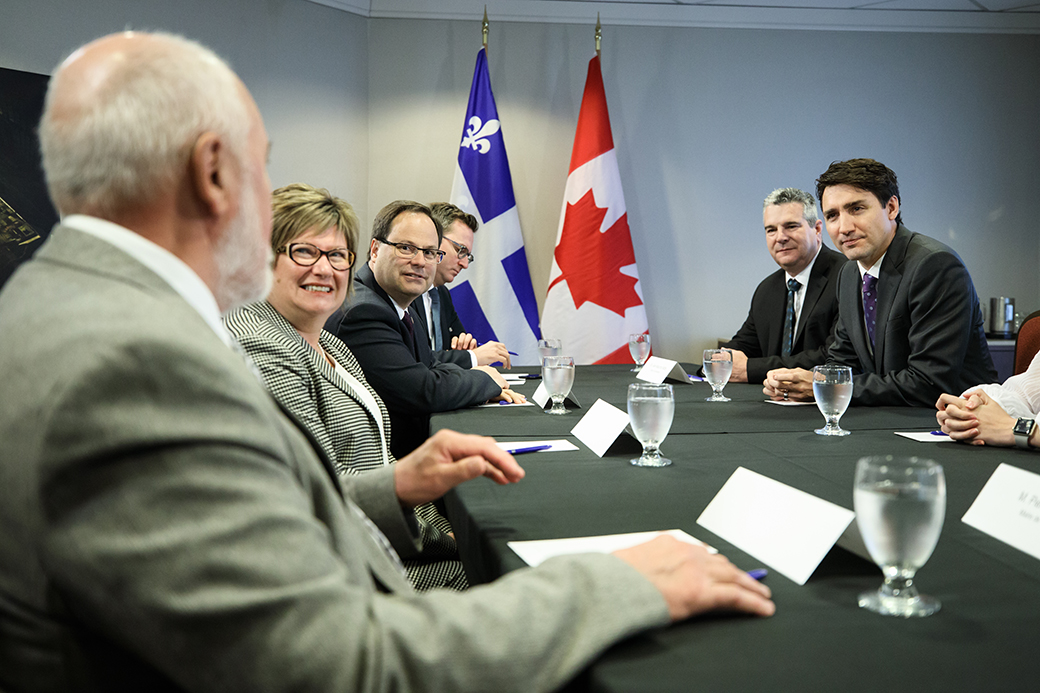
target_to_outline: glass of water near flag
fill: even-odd
[[[629,335],[649,331],[611,129],[599,55],[590,61],[579,114],[541,324],[544,331],[562,339],[578,364],[608,363],[621,364],[630,362]]]
[[[476,217],[480,225],[477,240],[481,261],[470,266],[463,280],[454,282],[450,290],[452,301],[463,325],[479,342],[496,341],[504,343],[515,355],[512,365],[540,365],[537,347],[540,332],[537,304],[530,275],[513,188],[501,122],[491,88],[486,46],[478,52],[459,148],[450,198],[450,202]]]

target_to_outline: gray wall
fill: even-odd
[[[367,196],[368,136],[368,20],[352,14],[300,0],[5,0],[0,15],[0,67],[48,74],[72,50],[91,39],[126,28],[169,31],[185,35],[212,48],[230,63],[256,98],[272,143],[269,174],[275,187],[299,180],[330,188],[351,200]]]
[[[792,185],[809,189],[831,160],[871,155],[889,165],[900,177],[905,223],[950,244],[965,259],[981,296],[1014,295],[1023,313],[1040,308],[1040,240],[1033,211],[1040,158],[1040,36],[631,27],[604,27],[603,72],[640,275],[657,354],[694,361],[700,349],[738,329],[757,281],[775,268],[762,241],[760,200],[774,187]],[[92,2],[17,0],[5,3],[0,33],[0,66],[48,73],[67,51],[86,40],[125,27],[174,30],[200,40],[228,58],[256,97],[273,142],[271,177],[276,186],[299,179],[326,187],[353,203],[365,221],[392,198],[445,199],[448,195],[480,33],[479,22],[367,19],[300,0],[181,0],[96,0]],[[490,44],[491,76],[506,140],[536,293],[543,300],[587,63],[593,52],[591,26],[493,22]]]

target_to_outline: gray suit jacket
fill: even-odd
[[[260,301],[230,312],[224,319],[224,324],[257,366],[269,391],[319,443],[341,476],[371,472],[382,468],[384,443],[379,434],[379,428],[361,399],[349,384],[338,376],[334,368],[307,343],[290,323],[268,301]],[[418,556],[402,555],[409,578],[417,589],[450,586],[463,589],[468,585],[449,523],[431,502],[416,508],[422,553]],[[389,416],[378,394],[369,386],[361,369],[347,347],[334,336],[322,330],[319,341],[325,351],[364,386],[378,406],[387,442],[391,433]],[[387,451],[388,463],[397,460]]]
[[[988,349],[979,301],[967,269],[953,249],[929,237],[911,232],[900,224],[885,255],[879,276],[874,348],[872,352],[863,319],[861,276],[855,261],[841,267],[838,286],[839,317],[835,340],[829,351],[829,361],[853,368],[853,405],[933,406],[942,392],[959,393],[976,384],[994,382],[998,378]]]
[[[374,691],[378,690],[527,691],[555,689],[612,642],[639,629],[667,621],[667,608],[657,591],[626,564],[608,555],[559,559],[467,592],[414,593],[368,530],[353,497],[399,548],[415,541],[393,493],[392,475],[378,471],[352,478],[345,498],[329,461],[316,455],[309,440],[289,421],[242,361],[164,281],[119,250],[93,237],[59,226],[33,260],[21,267],[0,294],[0,528],[0,689],[7,691]]]

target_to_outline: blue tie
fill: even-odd
[[[795,313],[795,296],[797,291],[801,286],[799,282],[792,278],[787,281],[788,292],[787,293],[787,302],[782,343],[782,355],[787,356],[791,354],[793,349],[794,335],[796,318]]]
[[[875,346],[876,309],[877,307],[877,292],[876,288],[877,278],[868,274],[864,274],[862,290],[863,294],[863,306],[865,323],[871,346]]]
[[[440,317],[440,310],[439,289],[435,288],[430,292],[431,302],[431,332],[433,336],[433,348],[435,351],[444,349]]]

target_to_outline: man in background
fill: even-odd
[[[828,362],[851,367],[853,378],[852,404],[872,406],[932,406],[943,392],[960,392],[977,383],[996,381],[996,373],[988,349],[980,306],[970,275],[958,255],[946,245],[903,227],[896,173],[871,158],[834,162],[817,180],[817,191],[828,233],[836,247],[851,261],[841,268],[838,281],[839,315],[835,340],[828,350]],[[774,399],[812,400],[812,373],[803,369],[780,369],[768,372],[763,392]]]
[[[822,240],[822,224],[817,215],[815,200],[811,194],[795,188],[776,189],[764,199],[763,219],[767,249],[780,269],[763,280],[755,290],[747,319],[733,339],[723,346],[733,350],[733,370],[730,381],[762,383],[768,371],[777,368],[810,368],[826,362],[828,345],[838,313],[836,290],[838,270],[845,261],[844,256],[824,246]]]
[[[0,689],[7,691],[128,690],[243,691],[452,690],[539,691],[556,689],[607,647],[632,633],[715,608],[772,614],[769,591],[720,557],[666,537],[614,554],[560,558],[468,592],[413,593],[395,556],[418,548],[410,507],[434,499],[463,480],[484,474],[501,483],[519,481],[524,472],[488,438],[441,432],[414,455],[340,485],[332,468],[266,393],[221,326],[219,312],[265,296],[269,280],[270,186],[264,164],[269,146],[260,114],[243,84],[212,52],[178,37],[124,32],[85,45],[59,67],[50,82],[40,133],[46,181],[63,220],[34,258],[22,266],[0,292],[0,527]]]
[[[422,297],[423,307],[419,314],[429,335],[432,349],[436,352],[445,351],[439,357],[464,367],[501,363],[507,368],[511,367],[510,355],[504,344],[492,340],[480,346],[474,337],[466,331],[454,307],[448,286],[464,270],[474,261],[473,249],[475,232],[480,227],[476,217],[449,203],[437,202],[429,205],[433,216],[443,230],[440,248],[445,253],[444,258],[436,267],[432,286]]]
[[[431,414],[472,406],[488,401],[524,401],[523,396],[511,390],[502,375],[491,366],[461,366],[451,358],[457,353],[469,360],[469,353],[450,350],[435,353],[430,346],[418,299],[427,291],[436,267],[445,255],[441,246],[441,228],[426,205],[400,199],[384,207],[375,217],[368,263],[358,269],[355,278],[355,290],[342,309],[328,319],[326,329],[344,341],[358,360],[369,382],[385,402],[391,421],[390,449],[398,459],[413,451],[429,437]]]

